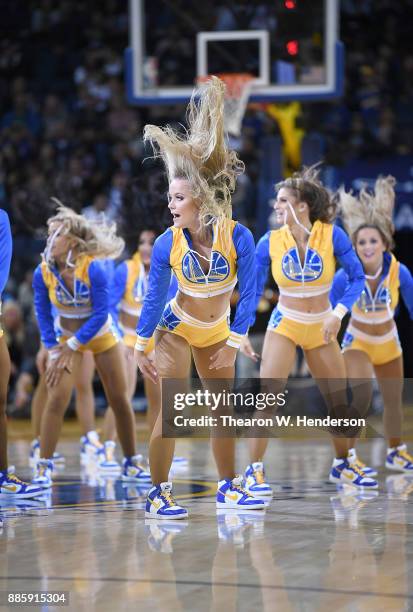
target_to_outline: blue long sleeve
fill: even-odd
[[[148,281],[148,290],[144,299],[144,303],[137,327],[138,343],[144,346],[152,336],[161,317],[167,301],[170,284],[171,275],[170,256],[172,245],[172,231],[169,229],[156,239],[153,246],[149,276]]]
[[[255,258],[256,274],[257,278],[254,311],[251,318],[250,324],[251,328],[254,325],[256,317],[256,312],[268,278],[269,269],[271,264],[271,259],[269,253],[270,230],[258,241],[255,252]]]
[[[119,327],[119,305],[125,293],[127,281],[128,270],[126,260],[117,266],[113,277],[113,281],[110,289],[109,302],[109,309],[114,323],[120,335],[123,336],[123,333]]]
[[[238,222],[233,231],[233,241],[237,255],[237,271],[239,294],[239,298],[234,319],[230,329],[231,333],[227,343],[231,346],[238,347],[240,342],[241,337],[247,334],[252,317],[254,313],[256,290],[255,248],[254,240],[250,231]]]
[[[341,299],[345,292],[347,284],[347,277],[345,272],[342,268],[337,271],[334,277],[332,286],[330,292],[329,296],[330,302],[333,308],[341,301]]]
[[[333,239],[334,255],[346,273],[347,277],[347,282],[345,290],[338,303],[344,305],[350,311],[353,305],[363,290],[365,282],[365,277],[362,265],[355,252],[348,236],[342,229],[335,225],[333,229]]]
[[[92,314],[88,320],[80,327],[74,336],[80,344],[87,344],[96,334],[99,330],[107,321],[109,313],[109,290],[106,267],[102,261],[96,260],[91,262],[88,272],[89,274],[92,309]]]
[[[413,319],[413,279],[411,274],[409,270],[405,265],[400,263],[399,271],[400,291],[404,302],[409,312],[410,318]]]
[[[171,278],[167,296],[167,302],[174,298],[178,290],[178,282],[175,276],[176,275],[172,275]]]
[[[36,316],[38,322],[42,344],[48,349],[52,348],[58,344],[58,341],[56,335],[52,310],[52,305],[49,298],[49,292],[44,282],[40,264],[34,271],[32,284],[34,292],[34,304]]]
[[[1,296],[9,276],[12,253],[12,239],[9,219],[7,214],[4,210],[0,209],[0,299],[1,301]]]

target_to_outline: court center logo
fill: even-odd
[[[218,282],[225,280],[228,276],[230,272],[230,266],[228,260],[220,253],[216,251],[212,251],[211,256],[211,263],[209,273],[204,273],[195,253],[188,251],[183,258],[182,263],[182,271],[185,278],[192,283],[202,284]]]
[[[323,269],[323,261],[319,254],[313,249],[308,247],[306,252],[304,266],[302,267],[297,249],[293,247],[283,256],[282,263],[282,269],[284,274],[289,280],[301,282],[308,282],[317,280],[322,275]]]
[[[80,280],[76,279],[74,285],[74,296],[73,296],[59,284],[57,285],[56,290],[56,297],[58,302],[63,305],[84,305],[89,303],[90,299],[90,290],[89,286],[84,283]]]

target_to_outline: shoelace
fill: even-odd
[[[351,465],[355,465],[361,470],[365,469],[366,468],[366,464],[365,464],[357,458],[351,464]]]
[[[254,477],[258,485],[259,484],[263,484],[265,483],[263,471],[261,470],[254,470]]]
[[[171,491],[167,490],[166,491],[164,490],[158,495],[165,501],[167,505],[172,506],[173,506],[177,505],[172,495]]]
[[[21,485],[25,485],[26,483],[20,479],[14,474],[9,474],[8,476],[8,480],[9,480],[16,483]]]
[[[408,462],[411,463],[413,463],[413,456],[409,454],[407,450],[399,450],[398,452],[399,456],[400,456]]]
[[[349,465],[350,469],[351,469],[357,474],[364,479],[365,475],[358,466],[354,463]]]
[[[236,485],[232,484],[231,487],[234,491],[235,490],[248,497],[253,497],[249,492],[240,485]]]

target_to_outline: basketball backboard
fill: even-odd
[[[343,85],[343,48],[338,39],[338,0],[243,0],[209,0],[203,3],[192,0],[130,0],[130,46],[125,52],[127,93],[129,102],[133,104],[167,104],[188,101],[197,79],[208,74],[250,72],[255,78],[250,102],[257,102],[323,99],[341,96]]]

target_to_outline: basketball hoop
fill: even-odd
[[[247,73],[222,73],[214,75],[223,81],[226,85],[224,112],[224,119],[225,131],[235,136],[240,136],[242,122],[246,109],[252,86],[254,80],[254,76]],[[197,82],[200,83],[206,82],[212,75],[202,77],[198,77]]]

